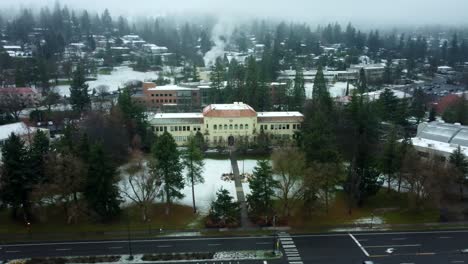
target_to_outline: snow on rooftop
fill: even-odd
[[[159,86],[147,89],[150,91],[167,90],[195,90],[192,88],[181,87],[177,85],[165,85],[163,86]]]
[[[366,93],[365,93],[369,98],[371,100],[376,100],[380,98],[380,96],[384,91],[384,89],[383,89],[375,91]],[[399,99],[407,98],[411,98],[412,96],[412,95],[399,90],[391,89],[394,95]]]
[[[210,104],[211,110],[252,110],[252,108],[248,105],[241,102],[235,102],[232,104]]]
[[[154,118],[165,119],[173,119],[190,118],[203,118],[203,114],[201,113],[158,113],[154,115]]]
[[[23,135],[28,133],[29,132],[33,132],[37,129],[33,127],[29,127],[23,122],[16,122],[18,123],[14,123],[0,126],[0,141],[7,139],[11,134],[12,133],[16,134],[17,135]]]
[[[457,149],[458,145],[457,144],[453,144],[422,138],[417,137],[411,139],[412,141],[413,146],[423,148],[427,148],[431,149],[435,151],[443,152],[447,154],[451,154],[452,153]],[[461,151],[465,154],[463,155],[468,156],[468,147],[465,147],[461,146]]]
[[[300,112],[294,111],[290,112],[257,112],[257,116],[260,117],[303,117],[303,116]]]

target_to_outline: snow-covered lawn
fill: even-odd
[[[154,80],[158,78],[158,73],[153,71],[145,72],[141,72],[135,71],[131,68],[127,66],[114,67],[114,68],[110,75],[98,75],[96,80],[87,82],[89,86],[89,91],[91,91],[95,88],[101,85],[105,85],[109,87],[109,92],[117,91],[119,87],[122,88],[127,81],[137,80],[141,81],[150,80]],[[65,96],[69,96],[70,92],[69,89],[70,85],[60,85],[55,88],[61,95]]]
[[[231,164],[229,159],[205,159],[205,163],[203,176],[205,181],[202,183],[195,186],[195,192],[196,204],[199,211],[206,214],[209,210],[210,203],[216,198],[216,193],[221,187],[228,190],[236,200],[235,186],[233,181],[228,182],[221,179],[221,175],[224,173],[228,173],[232,172]],[[252,159],[247,159],[245,160],[239,160],[238,163],[240,173],[252,173],[257,161]],[[192,206],[192,194],[191,187],[187,182],[182,192],[186,196],[183,198],[177,202],[184,205]],[[246,195],[250,193],[250,190],[247,183],[243,183],[244,192]],[[125,174],[122,174],[122,181],[126,180]],[[129,203],[129,199],[126,199],[125,203]],[[124,188],[123,182],[119,185]],[[186,170],[182,173],[186,176]]]

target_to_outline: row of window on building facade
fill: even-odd
[[[249,130],[249,124],[228,124],[230,125],[225,124],[223,125],[219,124],[219,125],[216,124],[212,126],[214,130]],[[270,126],[266,125],[260,125],[260,129],[264,131],[271,130],[290,130],[291,126],[290,124],[271,124]],[[174,131],[178,132],[183,131],[200,131],[202,127],[198,126],[169,126],[169,131],[174,132]],[[152,129],[157,132],[162,132],[167,131],[167,126],[157,126]],[[298,124],[292,124],[292,128],[293,129],[300,129],[302,125]]]
[[[289,125],[291,124],[271,124],[270,126],[266,125],[260,125],[260,129],[264,131],[270,130],[289,130],[291,126]],[[299,129],[301,128],[300,124],[292,124],[292,129]]]
[[[217,124],[213,125],[213,129],[216,130],[235,130],[239,130],[249,129],[249,125],[247,124],[239,124],[241,125],[236,124],[232,124],[226,125],[228,124],[220,125],[215,125]]]
[[[201,126],[154,126],[153,129],[153,131],[159,132],[163,132],[168,131],[168,127],[169,127],[169,131],[173,132],[175,131],[179,132],[186,131],[201,131]]]
[[[177,99],[160,99],[162,100],[157,99],[155,100],[153,99],[151,100],[153,104],[156,103],[177,103]]]
[[[175,96],[172,94],[151,94],[152,97],[162,97],[165,96],[163,97],[171,96]]]

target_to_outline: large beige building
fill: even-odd
[[[212,104],[205,107],[202,113],[159,113],[150,118],[150,123],[154,131],[159,134],[168,131],[174,138],[178,145],[184,145],[187,141],[188,137],[200,131],[204,136],[209,146],[225,146],[230,142],[235,142],[241,140],[252,142],[256,140],[259,135],[263,133],[273,140],[287,140],[292,139],[296,131],[300,130],[303,119],[303,115],[298,112],[257,112],[250,106],[241,102],[237,102],[233,104]]]

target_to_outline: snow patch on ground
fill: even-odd
[[[336,232],[352,232],[369,231],[370,229],[374,230],[383,231],[389,230],[390,229],[378,227],[381,225],[384,225],[385,223],[384,219],[380,217],[376,216],[372,217],[365,217],[357,219],[351,223],[356,226],[354,227],[352,226],[344,228],[336,228],[329,231]]]
[[[129,81],[136,80],[140,81],[153,80],[157,79],[159,75],[157,72],[153,71],[145,72],[141,72],[135,71],[131,68],[127,66],[114,67],[114,68],[110,75],[98,75],[96,80],[88,81],[89,89],[90,92],[95,88],[101,85],[109,86],[109,92],[117,91],[119,88],[123,88],[125,83]],[[57,92],[63,96],[70,96],[70,90],[69,92],[70,85],[57,85],[56,88]]]
[[[229,191],[231,196],[233,196],[237,201],[234,182],[232,181],[223,181],[220,176],[224,173],[228,173],[232,172],[231,164],[229,159],[204,159],[205,163],[203,176],[205,181],[201,184],[195,185],[195,194],[197,210],[202,214],[206,214],[208,213],[211,202],[215,200],[216,193],[221,187]],[[250,159],[240,160],[238,162],[240,173],[252,173],[258,160]],[[190,184],[186,183],[182,192],[185,197],[176,202],[185,205],[192,206],[192,192]],[[127,176],[123,171],[125,165],[121,167],[121,180],[119,185],[121,189],[125,188],[124,181],[127,181]],[[250,194],[248,183],[243,183],[244,195]],[[131,202],[128,198],[124,197],[124,204],[130,204]],[[187,175],[187,171],[183,170],[183,176]]]

